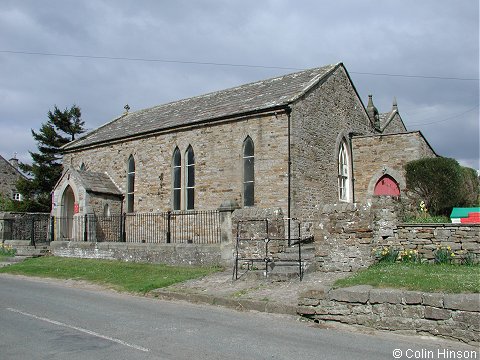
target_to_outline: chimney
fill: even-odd
[[[370,119],[373,123],[376,130],[379,130],[380,128],[380,124],[379,113],[377,109],[373,104],[372,95],[368,95],[369,98],[366,110],[367,110],[367,113]]]
[[[15,152],[14,155],[11,159],[9,159],[10,164],[17,170],[19,169],[19,162],[17,158],[16,157],[17,154]]]

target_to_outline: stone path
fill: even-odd
[[[297,279],[284,282],[270,282],[266,280],[256,280],[246,279],[232,280],[232,274],[231,270],[210,275],[200,279],[192,280],[165,288],[153,290],[150,296],[179,300],[225,306],[238,309],[253,310],[275,313],[282,313],[295,315],[299,297],[306,291],[318,290],[325,291],[329,289],[337,279],[348,276],[350,273],[314,273],[306,274],[301,282]]]

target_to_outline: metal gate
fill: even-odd
[[[302,263],[302,243],[312,242],[314,236],[306,236],[302,238],[301,231],[301,222],[297,219],[281,218],[283,219],[251,219],[238,221],[236,228],[236,240],[233,279],[237,279],[250,271],[263,269],[265,277],[268,277],[269,269],[276,263],[285,266],[297,266],[298,270],[298,276],[302,281],[304,273]],[[284,258],[279,262],[280,254],[288,252],[292,253],[292,249],[298,246],[295,257],[289,258]]]

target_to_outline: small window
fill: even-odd
[[[177,146],[174,151],[173,158],[172,166],[173,186],[173,210],[181,210],[181,155]]]
[[[339,200],[349,202],[349,194],[350,190],[349,181],[350,183],[349,176],[349,160],[347,146],[345,141],[343,141],[340,146],[339,150],[338,159],[338,180],[339,196]]]
[[[130,156],[128,161],[127,176],[127,212],[130,213],[134,212],[134,200],[135,178],[135,161],[133,157],[134,156]]]
[[[103,212],[103,216],[106,217],[110,217],[111,213],[110,215],[110,208],[109,204],[105,204],[104,207]]]
[[[86,171],[86,167],[85,163],[82,162],[79,168],[80,171]]]
[[[194,203],[195,196],[195,158],[193,148],[189,146],[186,152],[186,210],[194,210],[195,201]]]
[[[243,202],[244,206],[254,206],[254,183],[255,185],[254,176],[254,144],[252,139],[248,136],[245,140],[243,146]]]

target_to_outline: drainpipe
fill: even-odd
[[[285,110],[288,118],[288,202],[287,207],[288,227],[288,245],[290,245],[291,241],[291,185],[291,131],[291,114],[292,110],[288,105]]]

